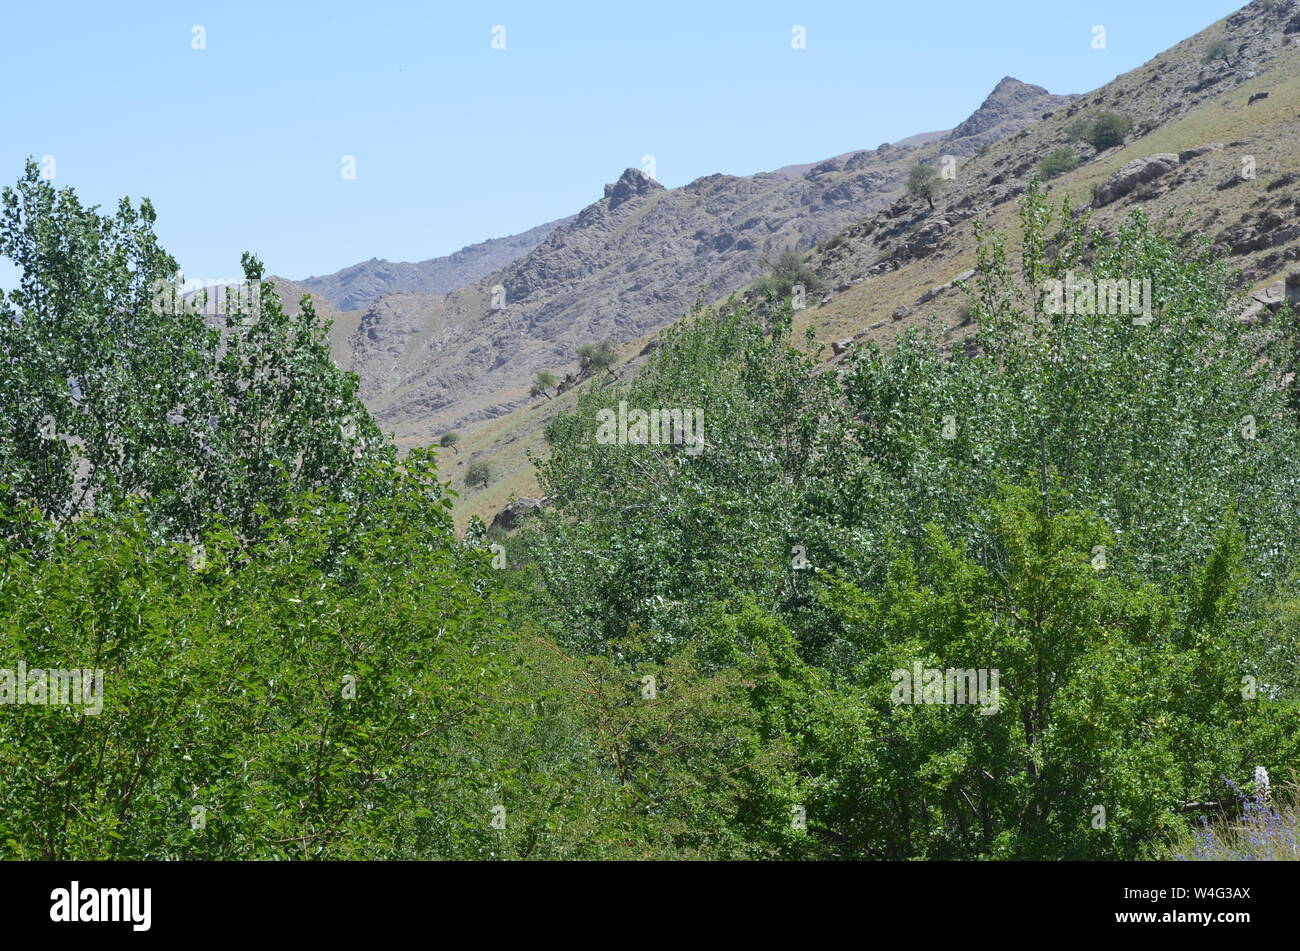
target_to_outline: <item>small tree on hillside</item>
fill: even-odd
[[[758,288],[761,293],[772,293],[779,298],[783,298],[791,294],[796,286],[802,286],[807,294],[813,294],[821,289],[822,281],[814,269],[806,262],[803,254],[793,249],[786,248],[773,262],[766,258],[760,259],[760,266],[771,272],[759,282]]]
[[[1105,112],[1098,116],[1092,123],[1086,134],[1087,141],[1099,151],[1123,144],[1124,140],[1133,125],[1128,117],[1116,112]]]
[[[530,390],[530,396],[535,397],[539,396],[544,396],[549,400],[552,396],[546,391],[550,388],[553,388],[556,384],[556,380],[553,374],[548,371],[540,371],[536,374],[534,383]]]
[[[909,193],[915,197],[924,198],[928,203],[930,209],[934,210],[934,200],[940,193],[942,189],[942,181],[937,170],[932,166],[919,163],[911,168],[909,175],[907,186]]]
[[[1231,57],[1233,49],[1225,38],[1220,37],[1209,44],[1202,59],[1202,63],[1209,64],[1220,60],[1227,66],[1232,67]]]
[[[612,344],[608,340],[598,344],[589,343],[581,345],[577,352],[581,369],[585,374],[598,373],[602,371],[612,372],[612,367],[616,359],[616,353]]]
[[[1040,163],[1039,168],[1044,179],[1049,179],[1074,169],[1079,163],[1078,155],[1071,148],[1063,146],[1057,149],[1044,158]]]
[[[485,487],[491,482],[492,472],[490,464],[484,461],[478,461],[470,464],[465,477],[465,486],[472,488],[480,488]]]
[[[457,445],[460,439],[459,433],[454,432],[448,432],[443,434],[439,441],[439,445],[444,448],[449,448],[458,453]]]

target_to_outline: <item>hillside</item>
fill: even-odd
[[[829,290],[798,316],[796,339],[812,326],[829,360],[850,343],[872,340],[884,346],[908,327],[933,322],[955,345],[970,329],[963,312],[965,299],[953,283],[975,264],[974,221],[981,219],[1005,229],[1016,219],[1017,201],[1043,158],[1060,147],[1076,148],[1081,165],[1047,183],[1054,203],[1068,195],[1078,208],[1092,203],[1092,193],[1130,164],[1158,154],[1173,154],[1173,165],[1092,212],[1094,225],[1110,229],[1140,204],[1154,220],[1169,214],[1186,215],[1185,228],[1208,235],[1240,274],[1245,309],[1247,291],[1276,285],[1300,262],[1300,211],[1295,184],[1300,181],[1300,115],[1300,3],[1252,4],[1173,47],[1138,68],[1044,116],[962,163],[932,212],[921,199],[901,196],[874,214],[866,215],[812,251],[808,260]],[[569,393],[555,400],[527,403],[509,415],[469,431],[449,467],[454,476],[472,457],[491,460],[499,479],[485,489],[466,493],[458,510],[459,525],[474,514],[490,520],[512,496],[536,496],[538,489],[526,452],[545,452],[540,428],[571,399]],[[1122,145],[1095,154],[1087,144],[1069,142],[1069,128],[1076,118],[1117,110],[1131,118],[1134,127]],[[1212,40],[1226,37],[1232,50],[1231,63],[1201,61]],[[945,153],[958,154],[959,143],[947,137],[908,157],[914,161]],[[634,358],[655,333],[647,332],[622,348],[624,358]],[[1253,155],[1256,178],[1241,178],[1245,157]],[[635,359],[623,372],[635,372]]]
[[[1055,203],[1068,196],[1076,208],[1090,207],[1094,226],[1112,229],[1140,205],[1154,221],[1177,214],[1188,231],[1207,235],[1240,273],[1243,289],[1276,282],[1300,256],[1295,184],[1300,176],[1294,145],[1300,140],[1300,48],[1295,4],[1253,5],[1210,27],[961,166],[956,180],[930,211],[923,201],[905,197],[885,211],[853,226],[810,257],[810,263],[834,290],[801,318],[825,342],[873,339],[884,342],[915,322],[932,320],[958,337],[964,332],[962,295],[952,283],[974,264],[973,222],[980,218],[1005,229],[1016,213],[1016,200],[1049,152],[1068,147],[1079,156],[1080,166],[1047,182]],[[1115,110],[1132,120],[1133,130],[1122,145],[1099,152],[1083,143],[1070,143],[1069,128],[1076,119]],[[1232,64],[1201,62],[1212,39],[1226,37],[1233,50]],[[1243,168],[1252,168],[1255,178],[1243,178]]]
[[[897,197],[912,163],[944,154],[971,155],[994,138],[1012,134],[1068,99],[1009,78],[1003,80],[958,132],[927,135],[817,163],[801,173],[796,167],[750,176],[711,175],[670,190],[632,168],[606,187],[604,196],[558,227],[531,253],[476,283],[443,296],[418,293],[384,295],[365,310],[344,361],[361,376],[363,397],[383,426],[408,443],[430,441],[442,432],[485,422],[526,404],[531,380],[540,369],[562,375],[577,370],[576,350],[583,343],[607,340],[620,346],[677,320],[698,298],[713,299],[741,287],[766,269],[765,261],[788,248],[806,250]]]

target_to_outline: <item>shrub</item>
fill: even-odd
[[[476,461],[469,464],[465,477],[465,486],[473,488],[480,488],[485,487],[491,482],[493,474],[491,466],[487,461]]]
[[[1092,122],[1087,134],[1087,140],[1095,149],[1099,151],[1123,144],[1124,140],[1133,125],[1128,117],[1116,112],[1105,112],[1100,115]]]
[[[600,343],[588,343],[580,345],[577,352],[581,372],[588,374],[611,370],[617,358],[617,353],[612,343],[607,340]]]
[[[1073,120],[1067,128],[1066,133],[1068,141],[1075,142],[1083,141],[1088,143],[1098,151],[1122,144],[1132,127],[1132,121],[1126,116],[1120,113],[1109,111],[1095,116],[1081,116]]]
[[[1060,147],[1041,160],[1039,164],[1040,172],[1045,179],[1049,179],[1072,170],[1078,166],[1079,158],[1073,150],[1067,147]]]
[[[816,272],[805,260],[805,255],[792,249],[785,249],[774,262],[765,258],[760,261],[760,266],[767,269],[769,273],[757,283],[757,291],[764,296],[770,294],[780,299],[789,297],[797,286],[802,286],[806,295],[818,293],[823,288],[823,282]]]
[[[548,371],[539,371],[535,376],[534,382],[530,389],[530,394],[534,399],[538,396],[545,396],[548,400],[552,398],[548,390],[555,387],[556,380],[553,374]]]

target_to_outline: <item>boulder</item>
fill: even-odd
[[[492,519],[491,527],[499,527],[508,531],[516,528],[520,520],[525,514],[541,508],[546,502],[546,498],[536,498],[520,497],[511,502]]]
[[[1107,205],[1130,193],[1139,186],[1163,175],[1179,165],[1179,155],[1174,153],[1158,153],[1128,162],[1108,178],[1098,190],[1094,204],[1098,207]]]
[[[1252,294],[1252,299],[1271,309],[1279,306],[1285,296],[1285,285],[1283,281],[1278,281]]]
[[[835,355],[839,355],[847,351],[853,342],[852,338],[832,342],[832,350]]]
[[[1178,155],[1180,163],[1185,163],[1190,160],[1213,151],[1217,151],[1224,148],[1223,143],[1211,143],[1180,151]]]
[[[1262,315],[1265,311],[1265,304],[1254,300],[1237,318],[1238,322],[1246,324],[1253,324],[1260,320]]]

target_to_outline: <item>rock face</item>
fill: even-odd
[[[662,191],[664,187],[637,169],[628,168],[616,182],[605,186],[604,193],[607,209],[612,210],[625,202],[634,198],[647,196],[658,190]]]
[[[527,254],[472,283],[446,294],[391,293],[368,304],[341,360],[361,378],[361,395],[382,427],[411,442],[428,441],[444,431],[493,418],[527,403],[530,381],[540,369],[561,375],[576,370],[579,345],[607,340],[617,346],[659,329],[689,312],[697,298],[716,299],[744,286],[767,270],[766,262],[788,248],[805,250],[891,204],[903,191],[909,169],[918,161],[937,162],[942,154],[972,155],[982,143],[1035,120],[1043,110],[1069,100],[1013,80],[1004,80],[965,126],[967,133],[924,133],[882,149],[858,151],[827,160],[751,176],[709,175],[671,190],[632,168],[604,187],[603,197],[553,229]],[[919,251],[928,251],[946,240],[958,215],[937,218],[915,236]]]
[[[1246,309],[1237,318],[1240,322],[1249,324],[1258,323],[1267,323],[1271,317],[1280,310],[1284,301],[1288,301],[1294,306],[1300,302],[1300,269],[1288,275],[1284,281],[1277,281],[1253,293]]]
[[[1044,87],[1024,83],[1010,76],[1003,78],[975,112],[952,131],[953,141],[960,141],[964,149],[954,154],[972,154],[984,145],[1003,139],[1024,128],[1061,105],[1076,97],[1051,95]]]
[[[1173,153],[1158,153],[1128,162],[1106,180],[1098,190],[1094,203],[1096,207],[1105,206],[1128,194],[1140,185],[1147,183],[1175,168],[1180,164],[1180,155]]]

